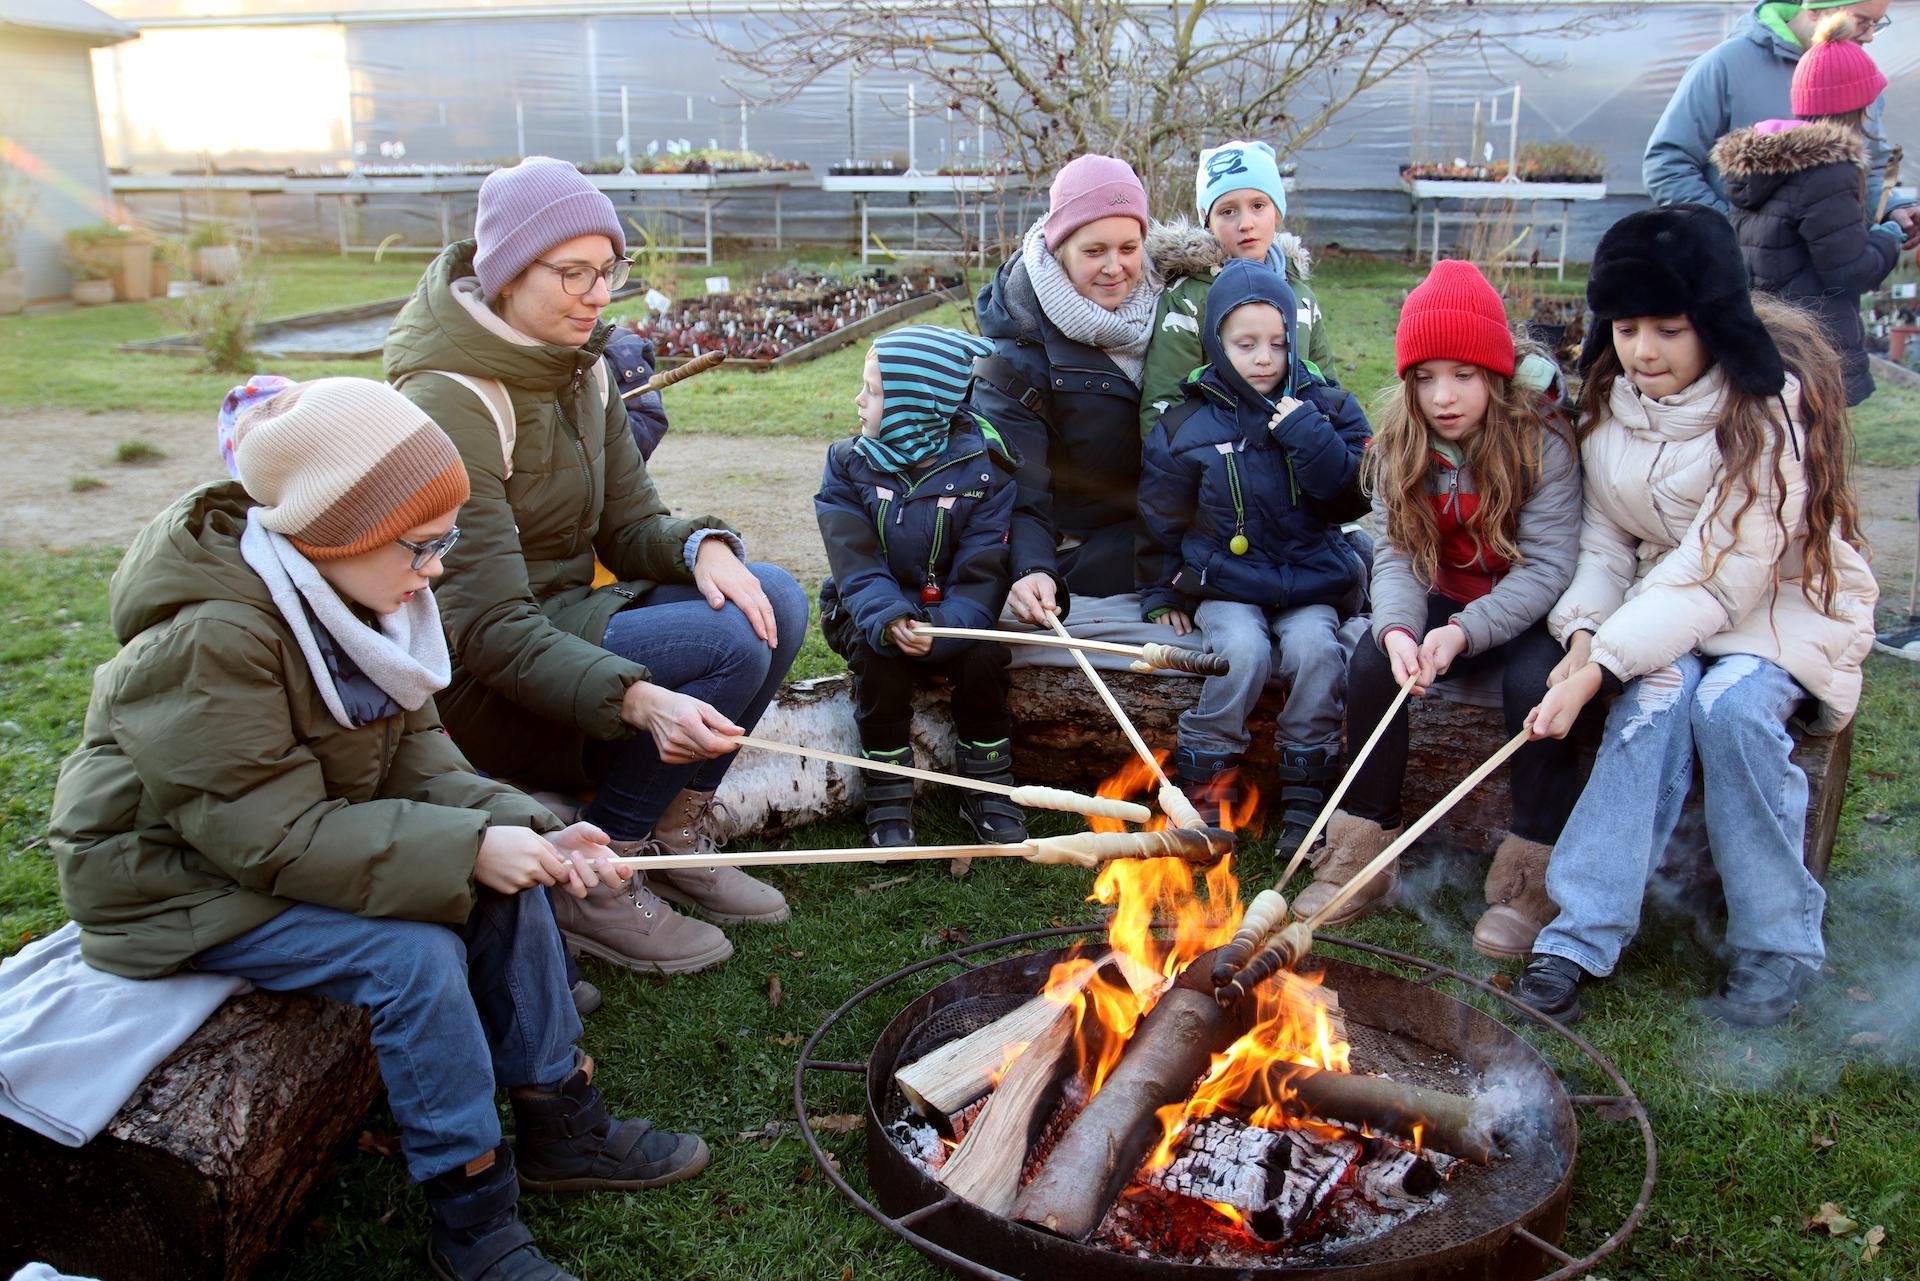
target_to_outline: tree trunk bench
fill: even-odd
[[[1090,791],[1133,758],[1129,743],[1077,667],[1027,666],[1013,668],[1010,702],[1014,726],[1016,780]],[[855,811],[861,794],[858,772],[838,765],[747,749],[723,787],[722,796],[737,812],[733,835],[769,834]],[[1410,753],[1404,812],[1410,820],[1427,809],[1507,739],[1499,710],[1431,696],[1410,700]],[[859,755],[849,675],[789,684],[755,731],[757,736]],[[1808,775],[1810,797],[1805,850],[1808,869],[1823,880],[1839,820],[1852,748],[1852,727],[1835,736],[1806,736],[1795,727],[1795,760]],[[1179,715],[1198,697],[1198,679],[1106,670],[1103,677],[1150,747],[1173,748]],[[1429,837],[1491,854],[1510,813],[1508,773],[1503,768],[1467,796]],[[918,696],[913,734],[920,764],[950,771],[954,735],[943,686]],[[1273,725],[1279,697],[1270,691],[1255,712],[1247,761],[1256,785],[1273,795]],[[1673,857],[1706,852],[1697,783],[1674,839]],[[1580,728],[1583,769],[1588,768],[1598,741],[1599,717],[1588,717]]]
[[[82,1148],[71,1149],[9,1122],[0,1121],[0,1168],[6,1168],[8,1190],[0,1198],[0,1276],[36,1259],[66,1272],[111,1281],[236,1281],[249,1276],[299,1222],[301,1209],[324,1177],[341,1142],[357,1134],[381,1087],[365,1011],[316,997],[254,992],[230,999],[176,1053],[155,1069],[102,1133]]]

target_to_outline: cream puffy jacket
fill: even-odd
[[[1694,649],[1711,656],[1753,654],[1785,668],[1820,704],[1814,732],[1834,733],[1850,721],[1859,699],[1862,660],[1872,646],[1877,586],[1860,552],[1834,535],[1834,618],[1824,614],[1806,592],[1820,593],[1822,584],[1804,579],[1805,479],[1800,457],[1798,382],[1789,374],[1782,398],[1794,418],[1794,437],[1782,452],[1785,532],[1775,518],[1776,495],[1770,473],[1736,531],[1731,522],[1745,495],[1735,493],[1717,517],[1709,519],[1726,477],[1713,432],[1725,386],[1718,370],[1711,370],[1685,391],[1659,401],[1643,397],[1625,376],[1615,380],[1606,418],[1591,428],[1581,446],[1585,491],[1579,558],[1573,581],[1549,616],[1550,631],[1563,643],[1577,630],[1593,630],[1592,658],[1624,681],[1652,672]],[[1710,578],[1703,571],[1725,550]]]

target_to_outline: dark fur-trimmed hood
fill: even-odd
[[[1718,140],[1711,152],[1712,160],[1726,178],[1747,178],[1769,174],[1792,175],[1826,164],[1849,163],[1864,169],[1867,164],[1863,139],[1854,131],[1828,121],[1816,121],[1778,132],[1762,133],[1753,127],[1739,129]]]
[[[1209,276],[1223,266],[1228,258],[1223,246],[1204,225],[1179,217],[1165,223],[1156,223],[1149,232],[1146,241],[1146,254],[1161,282],[1170,283],[1189,276]],[[1276,235],[1273,244],[1289,262],[1300,280],[1310,278],[1312,266],[1310,252],[1297,235],[1282,231]]]

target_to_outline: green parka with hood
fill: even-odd
[[[94,967],[135,978],[156,977],[306,901],[361,915],[458,924],[470,914],[476,895],[472,872],[482,836],[492,822],[551,831],[559,826],[545,809],[521,793],[475,774],[440,726],[433,703],[352,730],[340,725],[326,707],[296,638],[238,547],[251,501],[237,482],[218,482],[187,493],[142,530],[111,580],[111,626],[124,647],[97,671],[80,744],[62,766],[49,825],[65,905],[81,929],[82,954]]]
[[[717,518],[673,519],[654,489],[617,397],[604,397],[592,372],[613,329],[603,322],[581,348],[540,343],[517,333],[486,306],[473,270],[474,241],[453,243],[432,263],[387,336],[384,375],[447,432],[464,459],[472,493],[458,521],[463,535],[435,589],[454,662],[452,683],[437,701],[460,748],[488,773],[556,787],[581,787],[592,781],[583,756],[591,741],[620,741],[636,732],[619,717],[626,688],[649,677],[646,669],[600,647],[609,621],[657,584],[692,582],[685,548],[695,530],[725,528]],[[496,421],[475,391],[431,371],[443,371],[503,383],[512,402],[516,431],[509,474]],[[596,589],[593,585],[595,554],[619,581]]]

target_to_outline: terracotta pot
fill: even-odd
[[[195,274],[202,281],[211,284],[225,284],[238,275],[240,267],[240,256],[238,247],[233,245],[218,245],[199,248],[195,252]]]
[[[15,268],[0,272],[0,315],[17,314],[24,309],[26,298],[25,271],[19,268]]]
[[[144,237],[129,237],[117,242],[111,261],[111,273],[115,291],[120,299],[130,301],[145,301],[153,295],[151,276],[153,256],[153,243]]]
[[[99,305],[113,302],[115,298],[113,281],[107,279],[74,280],[71,289],[71,296],[76,303],[85,306]]]

